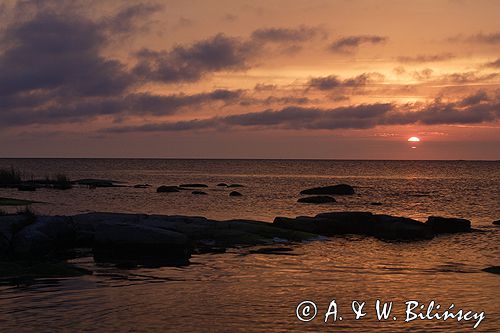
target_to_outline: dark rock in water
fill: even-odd
[[[90,275],[93,273],[86,269],[69,264],[65,262],[57,261],[11,261],[9,262],[0,262],[0,285],[4,282],[13,285],[22,285],[31,283],[38,278],[53,278],[72,277],[84,275]]]
[[[383,204],[380,202],[371,202],[370,205],[375,206],[380,206]]]
[[[17,187],[17,189],[20,191],[36,191],[37,186],[30,184],[22,184]]]
[[[355,193],[353,187],[349,185],[345,184],[340,184],[338,185],[328,186],[322,187],[318,187],[304,190],[300,192],[300,194],[317,195],[351,195]]]
[[[403,240],[414,239],[428,239],[433,237],[432,232],[428,229],[424,223],[414,220],[408,218],[385,215],[374,215],[369,212],[333,212],[319,214],[314,217],[298,217],[294,219],[278,217],[274,220],[274,224],[279,227],[313,233],[326,236],[353,234],[372,236],[383,239],[399,239]]]
[[[228,184],[224,183],[220,183],[215,186],[222,187],[228,187]]]
[[[233,191],[229,193],[229,196],[242,196],[242,195],[241,193],[236,191]]]
[[[467,232],[471,231],[471,223],[469,220],[458,218],[449,218],[433,216],[430,216],[425,224],[429,227],[437,234],[444,233],[448,233]]]
[[[193,191],[192,194],[197,195],[207,195],[207,193],[203,191]]]
[[[135,185],[132,187],[142,189],[151,187],[151,185],[147,184],[139,184]]]
[[[32,218],[25,215],[17,214],[12,214],[8,215],[4,215],[0,216],[0,258],[5,257],[9,254],[10,250],[11,243],[14,236],[17,232],[33,222]]]
[[[74,181],[74,183],[95,188],[102,187],[122,187],[125,185],[120,185],[116,183],[120,183],[118,181],[101,179],[82,179]]]
[[[176,186],[161,186],[157,188],[156,192],[159,193],[167,193],[180,192],[180,189]]]
[[[299,198],[297,201],[297,202],[302,203],[308,203],[319,204],[336,202],[335,198],[334,198],[330,196],[312,196],[310,197]]]
[[[500,225],[500,220],[495,220],[497,221],[492,222],[493,225]]]
[[[99,262],[111,262],[134,261],[140,263],[148,264],[156,262],[160,264],[186,264],[190,258],[191,252],[191,245],[187,236],[181,233],[169,230],[142,225],[124,224],[110,224],[105,223],[96,225],[93,251],[95,260]]]
[[[231,185],[227,185],[227,187],[232,188],[244,187],[244,185],[238,184],[229,184]]]
[[[182,187],[197,188],[205,188],[209,186],[205,184],[200,184],[192,183],[190,184],[182,184],[178,187]]]
[[[500,266],[489,266],[491,267],[484,268],[483,271],[494,274],[500,274]]]

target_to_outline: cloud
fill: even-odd
[[[495,32],[497,33],[491,33],[487,34],[479,33],[475,35],[467,37],[467,41],[472,42],[485,44],[489,44],[493,45],[500,44],[500,32]]]
[[[270,28],[265,28],[254,30],[250,37],[255,40],[267,42],[302,42],[310,40],[320,35],[325,36],[325,32],[320,28],[304,26],[302,26],[293,29],[289,28],[278,28],[274,27]]]
[[[417,103],[413,104],[397,105],[389,103],[364,104],[330,109],[288,106],[278,110],[267,109],[263,111],[188,121],[110,128],[103,131],[107,132],[165,131],[240,128],[312,130],[359,129],[374,128],[378,126],[422,124],[427,125],[442,125],[475,124],[500,120],[500,97],[484,97],[482,91],[461,100],[445,103],[438,99],[430,103],[424,105]]]
[[[248,59],[255,53],[258,46],[250,42],[244,42],[237,38],[229,37],[223,34],[219,34],[208,39],[196,42],[191,45],[187,46],[178,45],[169,51],[156,51],[148,49],[143,49],[136,54],[139,60],[133,71],[137,75],[145,79],[159,81],[167,83],[187,81],[191,82],[199,80],[208,72],[242,70],[248,67]]]
[[[354,36],[349,36],[338,39],[329,45],[329,50],[336,53],[350,53],[354,51],[363,44],[379,44],[387,42],[388,38],[383,36],[373,35],[358,35]]]
[[[375,73],[364,73],[355,77],[342,80],[338,76],[334,75],[323,77],[311,78],[307,84],[307,87],[324,91],[331,90],[338,88],[357,88],[362,87],[370,83],[383,80],[384,76],[381,74],[373,72]]]
[[[406,56],[402,56],[397,58],[399,62],[406,63],[418,63],[439,62],[449,60],[455,58],[454,54],[448,53],[443,53],[441,54],[428,55]]]
[[[134,5],[123,8],[116,14],[107,18],[103,19],[100,23],[101,28],[108,30],[111,33],[127,33],[134,30],[139,22],[143,21],[143,19],[157,12],[163,8],[161,5],[153,4],[143,4],[139,3],[139,4]]]
[[[6,49],[0,56],[0,95],[14,94],[39,89],[62,89],[64,94],[91,96],[120,93],[124,91],[133,81],[123,64],[115,60],[107,59],[101,56],[99,52],[106,40],[103,34],[95,23],[84,18],[66,18],[59,15],[55,15],[40,13],[30,20],[7,28],[3,35],[11,47]]]
[[[489,62],[485,64],[485,66],[490,67],[496,68],[500,68],[500,58],[497,58],[495,61]]]

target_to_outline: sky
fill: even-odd
[[[0,0],[0,157],[279,158],[346,159],[500,159],[500,1],[468,0],[371,1],[367,0],[228,0],[136,1],[54,0],[22,1]],[[413,135],[421,139],[416,143],[406,141]]]

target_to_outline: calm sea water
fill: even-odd
[[[485,267],[500,264],[500,231],[490,223],[500,218],[500,162],[448,161],[352,161],[246,160],[50,159],[0,159],[0,168],[14,166],[35,179],[62,172],[72,178],[102,178],[122,181],[128,185],[150,183],[152,188],[136,189],[132,187],[91,189],[75,188],[67,191],[41,190],[32,193],[0,188],[0,196],[44,201],[32,207],[38,212],[49,214],[70,214],[92,211],[105,211],[197,215],[218,219],[245,218],[271,221],[276,216],[311,215],[326,211],[358,210],[412,217],[423,221],[430,215],[462,217],[472,220],[474,226],[486,232],[444,236],[428,241],[409,243],[389,243],[362,237],[344,237],[293,245],[295,256],[280,256],[249,253],[249,249],[236,249],[224,254],[194,256],[188,267],[124,270],[94,264],[90,257],[74,261],[95,271],[95,275],[79,278],[42,280],[25,287],[0,286],[0,331],[131,331],[214,332],[310,332],[329,331],[384,332],[407,331],[418,332],[441,331],[464,332],[472,331],[473,322],[439,321],[422,321],[404,322],[405,300],[418,300],[426,304],[434,299],[445,309],[453,302],[456,308],[486,312],[486,318],[475,331],[496,332],[500,331],[499,276],[480,271]],[[308,187],[347,182],[355,187],[356,195],[337,198],[338,203],[317,206],[296,203],[299,191]],[[192,182],[209,184],[208,196],[194,196],[189,191],[171,194],[157,194],[155,190],[158,185],[175,185]],[[300,322],[295,315],[295,308],[302,300],[314,300],[318,307],[318,317],[309,323]],[[374,304],[376,299],[394,302],[394,313],[399,319],[379,322],[375,319]],[[323,323],[324,314],[331,299],[337,300],[343,321]],[[356,321],[350,309],[351,300],[366,301],[367,316]],[[229,190],[215,187],[218,182],[243,184],[243,197],[228,197]]]

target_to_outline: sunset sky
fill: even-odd
[[[247,158],[404,159],[500,159],[500,1],[463,0],[395,1],[332,0],[214,1],[199,0],[167,1],[18,1],[0,0],[0,157],[124,157]],[[420,138],[420,142],[407,142],[413,136]]]

